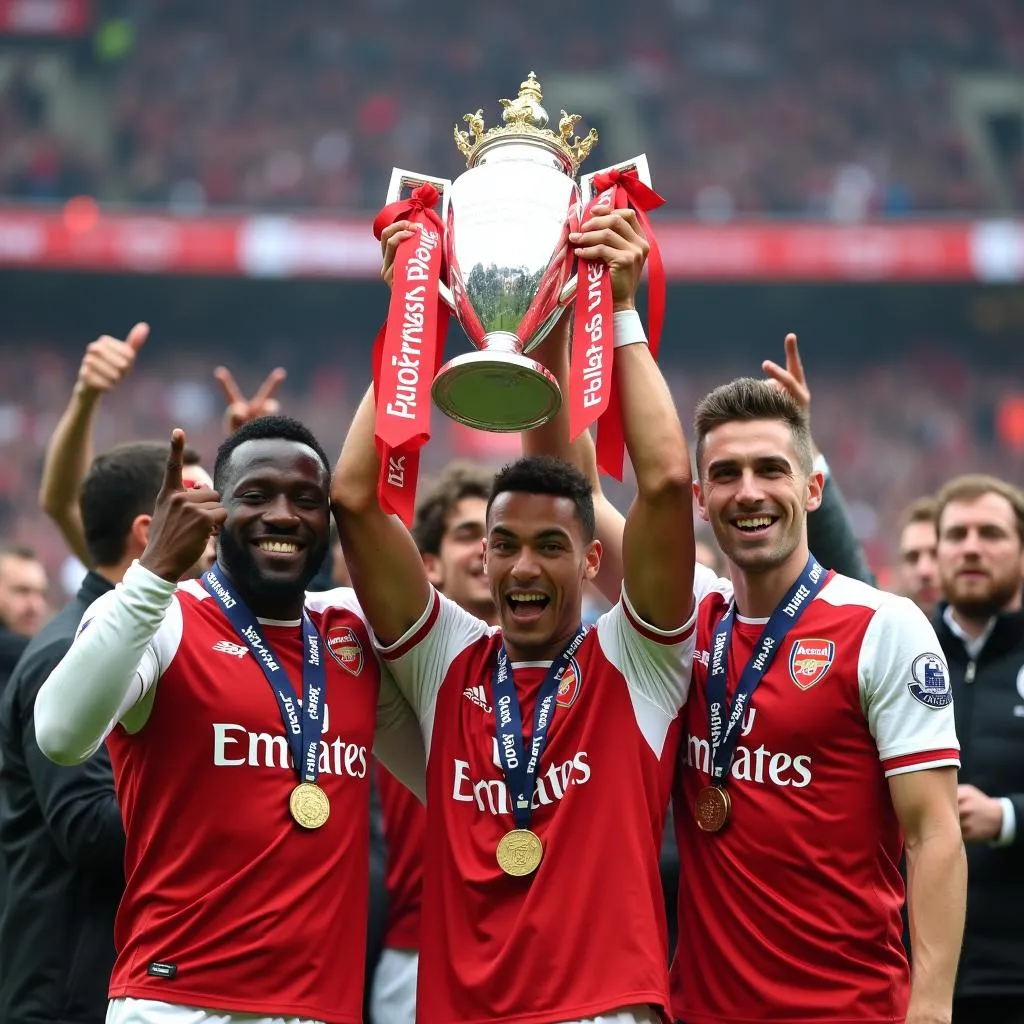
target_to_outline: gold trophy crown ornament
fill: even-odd
[[[582,204],[595,175],[584,176],[582,193],[575,175],[599,138],[594,129],[581,137],[575,130],[582,117],[562,111],[557,132],[550,129],[539,80],[531,71],[514,100],[502,99],[502,124],[486,130],[482,109],[464,116],[467,131],[455,126],[454,138],[468,169],[454,181],[393,169],[387,202],[397,202],[407,189],[429,182],[440,191],[447,279],[439,290],[477,351],[452,358],[438,372],[430,389],[436,405],[449,417],[466,425],[492,432],[516,432],[542,425],[559,411],[562,400],[557,383],[547,369],[527,355],[547,335],[576,294],[575,258],[567,236],[579,227]],[[632,169],[649,184],[645,156],[614,166],[622,170]]]

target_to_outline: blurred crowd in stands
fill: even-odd
[[[943,361],[932,355],[918,363],[909,355],[900,361],[834,377],[809,364],[814,435],[850,505],[851,517],[872,566],[884,583],[894,562],[898,519],[905,506],[920,495],[934,493],[948,478],[963,472],[988,472],[1012,480],[1024,479],[1024,398],[1017,381],[1004,375],[980,373],[950,359]],[[48,518],[40,515],[37,495],[44,449],[68,400],[79,366],[75,355],[35,346],[17,353],[0,348],[0,365],[7,367],[0,380],[0,535],[36,548],[57,585],[54,595],[57,605],[65,598],[58,581],[67,556],[66,547]],[[97,412],[95,447],[98,452],[130,439],[165,440],[171,424],[184,426],[189,442],[209,464],[223,433],[224,396],[213,375],[216,357],[190,356],[163,345],[147,349],[126,382],[104,397]],[[283,411],[303,418],[332,454],[336,455],[365,383],[363,371],[347,376],[344,359],[311,372],[307,384],[288,378],[278,393]],[[459,427],[435,411],[432,439],[423,458],[426,473],[439,471],[453,456],[500,463],[519,452],[518,436],[484,434]],[[706,390],[752,368],[720,366],[668,375],[685,422]],[[231,366],[246,394],[252,392],[273,366],[247,365]],[[629,476],[624,484],[605,479],[606,491],[624,509],[633,490]],[[72,566],[65,586],[75,588],[78,570]]]
[[[52,128],[45,92],[33,83],[29,64],[15,66],[0,84],[0,194],[27,199],[55,199],[86,191],[109,200],[170,204],[184,210],[231,204],[262,208],[378,208],[393,165],[453,177],[461,168],[451,137],[453,124],[466,111],[482,107],[490,125],[529,69],[544,77],[576,75],[584,88],[598,75],[618,93],[619,114],[596,114],[600,124],[615,116],[629,120],[651,161],[659,188],[676,214],[716,218],[763,214],[855,219],[878,215],[987,210],[993,202],[955,113],[954,92],[962,74],[1019,75],[1024,69],[1024,5],[1008,0],[902,0],[647,0],[614,8],[546,5],[541,19],[515,5],[442,0],[420,5],[407,0],[217,0],[101,1],[95,42],[75,71],[87,88],[103,93],[102,118],[75,139]],[[1019,113],[994,129],[1014,205],[1024,200],[1024,141]],[[608,163],[632,155],[600,149],[591,160]],[[557,119],[559,106],[586,107],[549,94],[549,112]]]

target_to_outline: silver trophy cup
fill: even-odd
[[[464,116],[470,131],[455,130],[455,140],[469,168],[453,182],[395,168],[392,175],[387,201],[396,202],[407,189],[428,181],[441,191],[448,279],[440,291],[477,351],[453,358],[440,369],[432,385],[433,402],[449,417],[465,425],[491,432],[516,432],[540,426],[558,412],[562,399],[556,381],[547,369],[527,355],[547,335],[575,295],[574,257],[567,236],[578,228],[581,214],[581,188],[574,176],[597,140],[596,130],[581,138],[572,134],[580,117],[562,112],[557,134],[549,129],[539,82],[531,71],[514,101],[502,100],[504,124],[485,132],[482,111]],[[645,157],[616,166],[635,169],[649,183]],[[585,189],[594,175],[584,178]]]

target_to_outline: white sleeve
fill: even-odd
[[[380,692],[377,708],[377,719],[373,752],[375,756],[389,771],[424,803],[426,798],[425,781],[426,759],[424,743],[416,713],[401,694],[386,663],[381,665]]]
[[[920,609],[907,598],[888,596],[874,613],[863,638],[858,669],[861,700],[886,776],[943,766],[959,766],[959,744],[956,735],[948,668],[934,630]]]
[[[418,621],[395,643],[385,647],[374,642],[382,658],[390,669],[399,688],[416,712],[428,745],[432,729],[436,697],[452,663],[459,654],[488,631],[487,624],[439,593],[432,586],[426,608]]]
[[[128,569],[121,584],[95,601],[84,615],[71,648],[40,688],[35,704],[34,719],[38,744],[44,755],[59,764],[75,765],[84,762],[97,750],[118,722],[130,714],[148,695],[176,652],[182,633],[181,608],[175,597],[176,587],[136,563]],[[131,724],[134,732],[145,722],[137,715]]]
[[[672,632],[660,630],[640,619],[623,588],[619,602],[597,620],[598,641],[605,656],[624,678],[628,687],[638,727],[656,755],[660,758],[669,727],[685,702],[689,689],[695,642],[697,604],[688,622]]]

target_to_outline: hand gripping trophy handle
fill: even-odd
[[[440,196],[442,205],[441,214],[442,223],[446,221],[448,199],[452,183],[450,179],[442,178],[421,174],[398,168],[393,168],[386,199],[388,206],[402,199],[407,191],[411,191],[422,184],[431,184],[436,188]],[[455,311],[455,302],[450,288],[442,281],[439,285],[440,296],[453,312]]]

